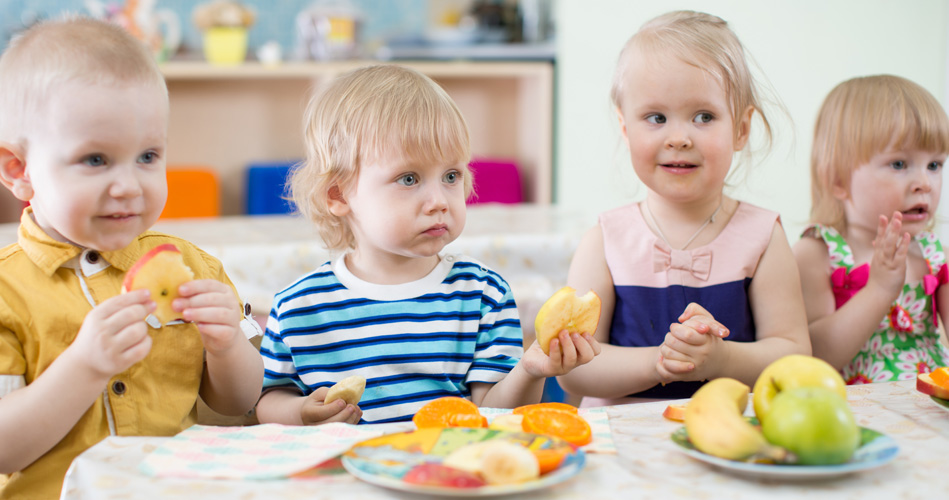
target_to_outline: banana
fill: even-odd
[[[496,485],[503,484],[515,484],[539,478],[540,473],[538,460],[533,453],[523,446],[515,443],[504,441],[495,441],[493,445],[484,450],[482,457],[482,476],[488,484]]]
[[[338,382],[330,388],[325,397],[324,404],[328,404],[337,399],[343,399],[347,404],[358,405],[366,385],[366,379],[358,374],[345,378]]]
[[[523,415],[511,414],[504,414],[496,417],[492,421],[488,427],[492,429],[516,432],[523,432]]]
[[[787,457],[787,451],[768,443],[759,429],[751,425],[743,416],[749,398],[749,387],[735,379],[727,378],[717,378],[703,385],[693,396],[685,409],[685,425],[689,438],[695,447],[704,453],[732,460],[744,460],[756,458],[764,458],[782,461]]]
[[[539,463],[534,454],[522,445],[508,441],[498,440],[492,440],[474,443],[460,447],[452,452],[442,461],[442,465],[478,474],[489,484],[514,484],[538,478],[540,474]]]

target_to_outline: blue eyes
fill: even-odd
[[[937,161],[933,161],[927,165],[927,169],[930,170],[935,171],[941,169],[943,165],[942,163]]]
[[[411,174],[404,174],[396,179],[396,183],[405,186],[412,186],[419,183],[418,175],[410,173]],[[448,171],[442,178],[442,182],[449,184],[454,184],[460,179],[461,175],[459,171]]]
[[[95,154],[84,157],[81,162],[89,166],[101,166],[105,165],[105,159],[103,155]]]
[[[888,166],[895,170],[904,170],[908,168],[908,166],[906,162],[902,160],[896,160],[889,163]],[[938,171],[943,167],[943,163],[938,161],[933,161],[926,164],[926,169],[930,171]]]
[[[713,114],[705,112],[697,114],[692,120],[693,123],[709,123],[715,119]],[[645,120],[650,123],[655,124],[664,124],[668,121],[664,115],[657,113],[646,116]]]
[[[97,167],[106,166],[108,163],[107,159],[105,155],[96,153],[97,154],[91,154],[81,158],[80,163],[93,167]],[[153,151],[148,151],[139,156],[136,163],[145,164],[151,164],[157,161],[159,157],[157,153]]]

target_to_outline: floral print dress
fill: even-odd
[[[841,372],[847,384],[857,384],[914,379],[918,373],[927,373],[938,367],[949,365],[949,350],[940,340],[937,325],[935,291],[940,285],[949,281],[949,268],[946,264],[946,256],[936,235],[931,232],[920,232],[913,240],[920,245],[930,273],[921,282],[905,284],[901,293],[888,312],[881,320],[876,330],[853,359]],[[804,235],[822,238],[828,249],[832,269],[831,282],[838,310],[851,297],[866,285],[869,275],[869,263],[855,267],[852,250],[841,235],[833,228],[815,224],[805,230]]]

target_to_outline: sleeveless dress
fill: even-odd
[[[843,368],[842,375],[847,384],[856,384],[915,379],[918,373],[927,373],[938,367],[949,365],[949,350],[941,343],[937,326],[935,290],[949,278],[945,254],[936,235],[931,232],[921,232],[913,238],[919,244],[930,271],[921,282],[905,284],[901,293],[874,332],[850,363]],[[830,258],[832,271],[831,278],[837,310],[866,285],[869,275],[869,263],[855,266],[852,250],[838,231],[828,226],[812,225],[804,231],[803,236],[820,238],[825,242]]]
[[[748,290],[763,252],[768,246],[778,214],[740,201],[735,213],[720,234],[709,244],[689,250],[674,250],[650,230],[637,203],[624,206],[601,214],[599,220],[603,233],[605,257],[613,281],[616,300],[609,340],[612,345],[642,347],[661,345],[670,327],[691,301],[701,305],[731,331],[726,341],[750,342],[756,340],[755,326],[749,301]],[[640,398],[688,398],[701,386],[703,382],[676,382],[657,386],[629,396]]]

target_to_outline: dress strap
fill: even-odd
[[[847,273],[851,272],[854,266],[854,259],[852,250],[843,237],[837,230],[832,227],[819,224],[811,224],[802,233],[802,237],[812,237],[822,239],[826,244],[830,258],[830,262],[833,269],[844,268]]]

